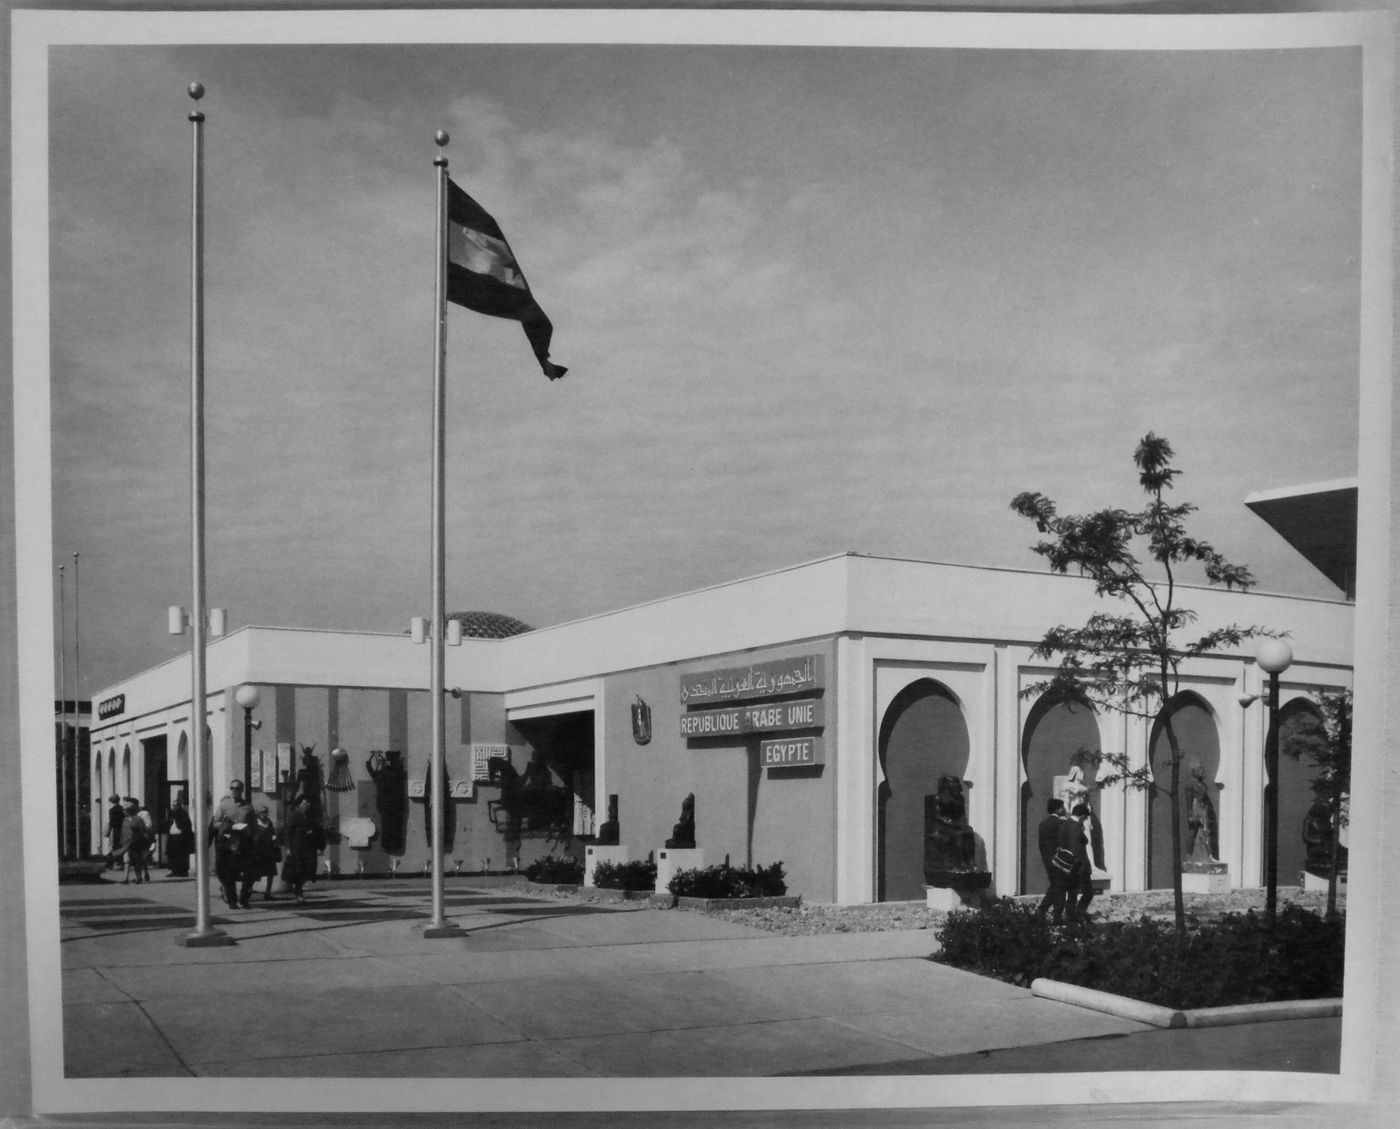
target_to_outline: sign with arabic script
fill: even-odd
[[[741,706],[704,710],[683,714],[680,718],[680,733],[685,738],[718,737],[751,733],[820,728],[824,725],[824,702],[819,699],[803,700]]]
[[[823,655],[817,654],[795,658],[682,675],[680,685],[680,701],[684,706],[731,700],[811,693],[823,688]]]

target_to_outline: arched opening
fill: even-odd
[[[1321,774],[1314,760],[1326,746],[1328,738],[1320,709],[1308,699],[1294,699],[1281,708],[1279,715],[1279,751],[1277,873],[1279,886],[1300,885],[1307,858],[1304,826],[1308,812],[1316,798],[1311,782]]]
[[[1175,696],[1154,722],[1149,749],[1154,781],[1148,791],[1148,887],[1154,889],[1171,887],[1173,883],[1173,856],[1170,791],[1171,775],[1171,756],[1166,723],[1168,716],[1180,750],[1180,766],[1178,788],[1180,833],[1183,853],[1188,843],[1186,798],[1193,763],[1199,762],[1207,793],[1218,819],[1220,807],[1218,779],[1220,752],[1218,728],[1214,716],[1202,697],[1190,691]],[[1218,840],[1212,843],[1212,853],[1218,858]]]
[[[924,864],[925,798],[936,793],[940,775],[965,776],[969,759],[970,742],[959,702],[946,686],[929,679],[922,679],[901,690],[887,710],[880,726],[878,753],[882,779],[877,789],[876,808],[877,901],[918,900],[925,896]]]
[[[122,786],[120,791],[123,798],[133,795],[131,771],[131,753],[129,745],[123,748],[121,765],[122,771]]]
[[[1097,794],[1093,787],[1100,743],[1095,714],[1086,702],[1048,696],[1040,697],[1030,711],[1023,734],[1021,750],[1026,779],[1022,785],[1020,801],[1020,871],[1018,888],[1022,894],[1040,894],[1048,888],[1048,880],[1039,853],[1036,830],[1046,813],[1046,802],[1054,796],[1055,778],[1066,776],[1082,750],[1092,755],[1080,759],[1091,808],[1098,814]]]

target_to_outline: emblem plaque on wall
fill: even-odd
[[[638,695],[636,701],[631,707],[632,728],[635,742],[640,745],[645,745],[650,742],[652,735],[652,726],[651,707]]]

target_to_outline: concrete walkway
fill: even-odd
[[[416,929],[428,919],[428,883],[421,879],[325,882],[308,888],[308,905],[256,899],[251,910],[227,911],[216,898],[214,924],[239,942],[229,947],[185,948],[175,942],[193,927],[194,881],[161,879],[138,886],[109,882],[61,888],[65,1064],[69,1077],[150,1076],[618,1077],[941,1072],[940,1063],[971,1072],[1009,1068],[986,1054],[1152,1032],[1144,1024],[1034,997],[1029,991],[930,962],[934,936],[926,930],[785,937],[686,911],[586,903],[492,880],[448,879],[447,916],[468,931],[459,938],[424,939]],[[1172,1069],[1172,1060],[1147,1055],[1134,1068]]]

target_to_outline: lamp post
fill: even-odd
[[[1278,725],[1278,701],[1279,675],[1290,666],[1293,658],[1291,647],[1283,639],[1266,639],[1257,647],[1256,660],[1261,670],[1268,674],[1268,724],[1264,755],[1264,760],[1267,779],[1264,790],[1265,810],[1265,876],[1266,894],[1265,911],[1266,919],[1272,922],[1276,915],[1277,889],[1279,742]]]
[[[247,802],[251,804],[252,798],[252,776],[251,771],[252,749],[252,731],[261,727],[261,721],[252,721],[252,712],[260,702],[260,692],[257,686],[252,684],[243,684],[235,693],[235,701],[244,711],[244,764],[243,777]]]

